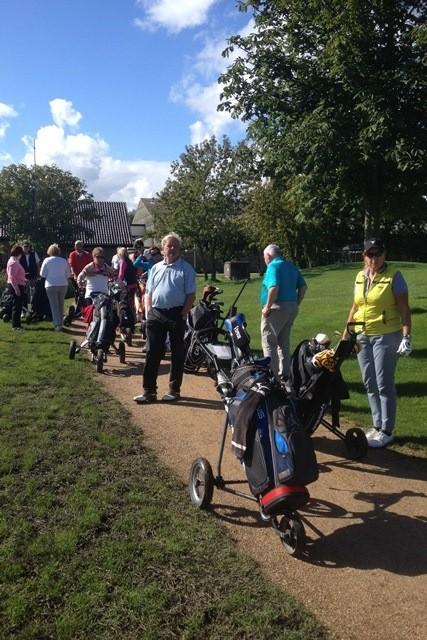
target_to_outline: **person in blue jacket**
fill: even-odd
[[[264,250],[264,261],[267,267],[262,283],[261,298],[262,311],[261,318],[261,336],[263,353],[265,357],[270,357],[270,366],[278,381],[285,381],[289,378],[290,356],[290,335],[292,326],[298,313],[298,309],[307,289],[306,283],[299,269],[291,262],[284,259],[281,249],[275,244],[269,244]]]

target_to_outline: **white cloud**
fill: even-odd
[[[130,210],[135,207],[141,197],[151,197],[161,190],[170,174],[170,163],[141,160],[126,161],[113,159],[108,143],[101,136],[82,133],[67,133],[65,125],[80,121],[82,115],[74,109],[71,101],[57,99],[50,101],[53,124],[42,127],[37,131],[35,139],[36,159],[37,164],[56,165],[62,169],[69,171],[86,182],[89,191],[98,200],[110,200],[126,201]],[[33,138],[25,136],[22,140],[27,149],[23,162],[30,165],[34,162]]]
[[[13,158],[11,154],[6,152],[4,153],[0,152],[0,169],[4,166],[11,164],[13,162]]]
[[[49,103],[54,123],[59,127],[66,125],[72,127],[76,127],[82,116],[79,112],[74,109],[72,102],[61,98],[57,98],[49,102]]]
[[[17,116],[18,114],[14,107],[6,103],[0,102],[0,139],[4,138],[7,130],[10,125],[8,120]]]
[[[199,26],[206,22],[209,10],[217,0],[138,0],[137,4],[141,6],[145,11],[145,17],[142,19],[136,19],[133,24],[142,29],[149,29],[166,28],[168,31],[176,33],[188,28]]]
[[[13,106],[7,104],[2,102],[0,102],[0,118],[10,118],[15,117],[18,115],[16,111]]]
[[[207,40],[204,46],[196,56],[193,66],[192,73],[185,76],[180,83],[172,87],[170,94],[171,101],[184,103],[187,107],[197,115],[197,120],[190,125],[191,144],[198,144],[213,135],[219,137],[232,131],[243,136],[245,129],[241,121],[233,120],[227,112],[218,112],[217,107],[220,102],[220,95],[222,88],[217,80],[220,74],[224,72],[238,54],[237,50],[228,58],[223,58],[221,54],[226,46],[226,36],[219,36],[215,39]],[[255,26],[252,19],[240,33],[244,35],[252,31]]]

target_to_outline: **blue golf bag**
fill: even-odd
[[[299,417],[298,408],[298,400],[293,400],[277,383],[268,365],[268,359],[256,359],[249,353],[249,339],[244,324],[244,319],[236,317],[226,322],[237,342],[237,346],[244,354],[242,364],[234,369],[231,379],[233,392],[227,404],[228,419],[233,429],[232,442],[232,451],[244,466],[250,490],[257,499],[264,514],[268,516],[274,516],[302,507],[309,499],[309,493],[306,486],[318,479],[318,466],[311,438]]]

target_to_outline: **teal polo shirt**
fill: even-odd
[[[267,301],[268,289],[279,286],[279,289],[276,301],[277,303],[284,302],[296,302],[298,299],[298,290],[307,285],[299,269],[291,262],[279,257],[275,257],[268,265],[263,279],[261,293],[261,304],[265,305]]]

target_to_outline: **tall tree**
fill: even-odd
[[[85,217],[92,218],[95,214],[92,204],[92,196],[88,193],[84,182],[70,173],[62,170],[55,166],[43,166],[9,165],[0,172],[0,222],[8,231],[11,238],[28,237],[37,247],[44,248],[55,239],[67,244],[74,240],[82,229],[73,216],[78,199],[85,198]]]
[[[215,265],[217,259],[228,259],[246,248],[243,232],[240,223],[239,216],[247,200],[249,189],[258,176],[252,151],[243,143],[233,146],[226,136],[220,144],[214,136],[200,144],[188,146],[178,160],[172,163],[171,171],[172,177],[168,179],[164,188],[159,195],[159,206],[155,213],[154,222],[157,234],[161,235],[173,229],[182,236],[188,246],[196,248],[202,259],[205,277],[210,270],[213,279],[216,275]]]
[[[248,122],[248,132],[261,149],[266,173],[279,191],[286,194],[287,205],[303,225],[316,221],[313,231],[328,228],[332,232],[341,224],[350,237],[364,230],[365,235],[381,231],[390,231],[397,222],[407,217],[424,219],[426,214],[427,126],[426,110],[427,100],[427,39],[426,28],[427,2],[419,0],[327,0],[246,0],[237,4],[242,11],[253,10],[255,27],[250,35],[232,37],[224,56],[238,49],[238,56],[219,80],[223,85],[221,109]]]

